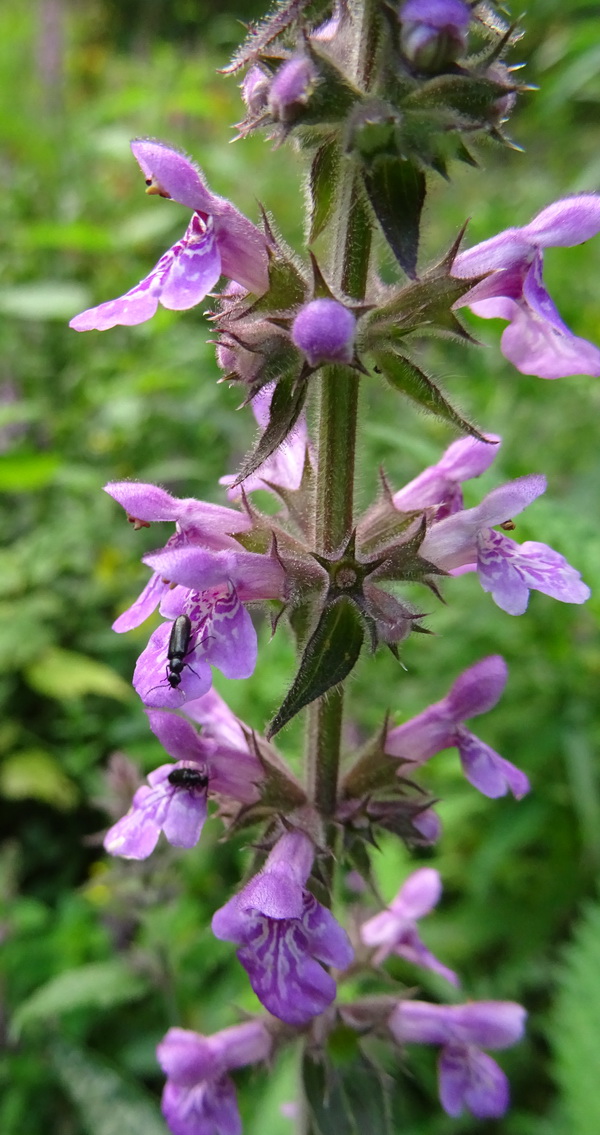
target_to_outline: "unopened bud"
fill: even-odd
[[[466,48],[468,27],[471,17],[470,6],[462,0],[407,0],[400,11],[402,49],[407,59],[420,71],[435,74],[441,72],[462,55]]]
[[[311,366],[315,367],[325,363],[341,362],[350,364],[354,355],[354,341],[356,322],[354,314],[340,302],[329,298],[321,298],[311,301],[302,308],[294,321],[291,331],[291,336],[294,343],[303,353]]]
[[[275,120],[287,124],[294,122],[301,114],[308,102],[317,77],[315,67],[307,56],[299,55],[293,57],[282,65],[274,76],[269,90],[268,105],[270,113]]]
[[[257,115],[266,108],[268,100],[270,81],[269,77],[257,66],[253,66],[247,73],[241,86],[241,94],[248,110],[253,115]]]

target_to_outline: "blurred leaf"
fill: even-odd
[[[386,1088],[382,1073],[360,1052],[358,1058],[342,1070],[342,1083],[356,1128],[358,1133],[377,1133],[377,1135],[390,1135],[390,1120]]]
[[[119,959],[102,962],[93,962],[80,967],[64,971],[39,988],[19,1006],[11,1022],[11,1033],[17,1038],[30,1023],[49,1022],[64,1013],[83,1008],[102,1010],[140,999],[148,991],[148,982]]]
[[[27,668],[26,678],[30,686],[40,694],[62,700],[94,694],[126,701],[132,697],[131,688],[116,672],[106,665],[84,655],[57,647],[50,647],[39,659]]]
[[[556,1077],[562,1090],[562,1106],[565,1118],[564,1129],[571,1135],[596,1135],[600,1129],[600,1095],[598,1091],[598,1058],[600,1031],[600,985],[598,978],[600,971],[600,903],[588,906],[576,929],[573,941],[565,952],[564,963],[559,980],[559,991],[550,1034],[554,1052]]]
[[[336,174],[339,163],[339,152],[335,139],[325,141],[314,156],[310,176],[310,207],[311,211],[310,224],[309,243],[315,241],[325,228],[331,212],[336,184]]]
[[[0,765],[0,793],[8,799],[34,798],[43,801],[61,809],[71,809],[78,800],[78,789],[65,774],[56,758],[43,750],[32,749],[19,751],[4,759]]]
[[[33,284],[14,285],[8,288],[0,289],[0,313],[28,320],[38,321],[49,320],[68,320],[90,304],[90,292],[88,288],[74,282],[67,282],[60,280],[48,280]]]
[[[156,1102],[146,1093],[115,1070],[111,1065],[90,1052],[61,1043],[52,1044],[50,1051],[51,1058],[65,1091],[78,1108],[87,1135],[167,1135],[167,1129]]]
[[[308,1051],[304,1057],[302,1067],[302,1080],[308,1106],[313,1122],[313,1128],[320,1135],[356,1135],[356,1130],[347,1101],[342,1091],[339,1076],[330,1064],[315,1058]]]
[[[409,161],[399,156],[378,155],[364,172],[364,183],[370,202],[388,243],[405,273],[412,279],[416,275],[421,214],[425,198],[426,182],[424,173]]]
[[[6,492],[28,492],[35,491],[52,483],[60,466],[60,457],[53,453],[21,453],[0,456],[0,490]]]

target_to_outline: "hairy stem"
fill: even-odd
[[[345,366],[333,365],[322,368],[319,397],[315,535],[315,548],[321,554],[330,557],[341,550],[352,532],[354,513],[354,489],[359,383],[359,373]],[[331,221],[332,238],[328,260],[324,266],[326,279],[334,292],[359,300],[365,297],[371,244],[371,223],[362,194],[358,169],[353,161],[341,155],[334,211]],[[307,772],[309,793],[324,818],[331,816],[335,808],[341,745],[344,698],[344,689],[339,687],[309,706],[307,736]],[[373,23],[370,0],[360,0],[351,7],[355,29],[353,79],[366,86],[368,60],[372,59],[371,43]]]

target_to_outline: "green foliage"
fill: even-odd
[[[557,981],[558,990],[556,1002],[549,1025],[548,1034],[554,1053],[556,1077],[562,1092],[561,1109],[565,1129],[572,1135],[594,1135],[600,1127],[600,1100],[597,1090],[598,1041],[600,1033],[600,987],[597,979],[600,968],[600,905],[596,903],[587,907],[575,928],[573,940],[565,950]]]
[[[149,133],[179,145],[201,161],[211,185],[255,219],[257,198],[266,204],[292,247],[300,243],[301,180],[295,157],[284,148],[269,154],[260,136],[227,147],[229,125],[241,116],[236,84],[215,75],[240,29],[225,11],[210,21],[183,5],[97,3],[53,8],[63,17],[64,54],[47,52],[46,28],[30,5],[5,5],[0,14],[0,81],[11,97],[0,112],[4,182],[0,211],[5,244],[0,282],[0,480],[4,545],[0,555],[0,763],[2,968],[8,1019],[32,1021],[0,1057],[0,1131],[5,1135],[165,1131],[156,1104],[161,1086],[153,1049],[170,1023],[211,1033],[257,1005],[231,949],[210,936],[210,915],[240,882],[238,844],[219,844],[219,822],[208,822],[200,847],[185,857],[159,846],[151,865],[105,862],[97,834],[127,809],[135,785],[106,772],[110,756],[125,753],[142,772],[160,764],[160,752],[137,702],[124,695],[150,627],[118,637],[109,626],[147,580],[139,557],[163,543],[169,529],[134,533],[101,485],[128,477],[163,483],[174,493],[221,501],[218,477],[237,468],[252,436],[247,414],[233,413],[241,398],[220,384],[202,313],[159,313],[149,325],[78,336],[64,324],[81,306],[119,295],[139,279],[184,227],[186,211],[144,197],[128,138]],[[580,1135],[595,1132],[592,1032],[596,1018],[598,908],[589,908],[559,975],[562,988],[555,1011],[556,953],[600,868],[597,597],[580,610],[535,594],[526,617],[511,620],[467,576],[443,583],[451,604],[445,609],[414,585],[415,610],[425,608],[436,639],[413,635],[402,649],[403,668],[386,652],[358,662],[349,688],[359,738],[378,731],[388,709],[401,722],[444,694],[459,671],[494,650],[505,655],[511,675],[501,706],[474,726],[483,739],[530,774],[533,794],[522,802],[485,800],[464,782],[455,752],[438,758],[426,772],[428,789],[443,800],[444,838],[428,859],[445,878],[445,902],[426,922],[426,944],[463,975],[465,996],[520,998],[531,1008],[529,1042],[500,1057],[513,1082],[514,1108],[502,1123],[502,1135]],[[450,185],[429,192],[420,265],[438,258],[469,215],[468,244],[530,219],[549,200],[598,184],[598,25],[587,4],[532,0],[525,23],[526,81],[540,83],[540,93],[524,97],[510,127],[527,156],[482,147],[479,173],[452,163]],[[543,539],[557,548],[598,588],[599,387],[582,377],[550,383],[518,375],[498,352],[501,324],[469,318],[469,328],[486,346],[479,351],[451,341],[427,343],[415,366],[438,375],[468,419],[507,436],[494,468],[466,491],[469,506],[501,480],[535,471],[548,473],[549,493],[519,520],[518,539]],[[372,499],[380,465],[396,488],[435,460],[453,437],[447,422],[429,417],[374,382],[363,383],[368,415],[358,490],[361,502]],[[598,340],[600,241],[548,255],[546,279],[564,318],[580,335]],[[259,664],[253,683],[216,681],[236,712],[260,730],[283,699],[295,663],[289,641],[261,626]],[[479,1134],[483,1125],[434,1113],[434,1058],[411,1058],[412,1080],[402,1079],[402,1103],[394,1096],[395,1128],[416,1135]],[[295,1096],[294,1071],[289,1060],[262,1080],[241,1076],[245,1130],[251,1135],[287,1135],[290,1122],[277,1109]],[[377,860],[379,889],[389,901],[410,869],[407,855],[391,836]],[[313,173],[315,242],[329,210],[326,173],[335,157],[325,149]],[[53,989],[62,1044],[45,1039]],[[552,1020],[553,1064],[540,1037],[540,1023]],[[114,976],[103,987],[80,982],[96,969]],[[412,985],[421,978],[398,961],[394,972]],[[201,28],[193,45],[177,42],[191,24]],[[286,754],[298,743],[293,722],[285,732]],[[153,1102],[128,1086],[142,1080]],[[396,285],[396,267],[388,263],[385,278]]]

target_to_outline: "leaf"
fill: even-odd
[[[90,694],[114,698],[121,701],[128,701],[132,695],[130,686],[113,670],[104,664],[84,655],[53,646],[27,668],[26,679],[32,688],[43,695],[61,700],[66,700]]]
[[[425,174],[408,160],[396,155],[379,155],[363,173],[365,187],[370,201],[387,241],[404,271],[411,278],[415,278],[419,243],[420,220],[426,192]]]
[[[358,1133],[372,1133],[378,1135],[390,1135],[390,1117],[388,1103],[388,1093],[383,1075],[378,1068],[361,1053],[343,1072],[342,1085]]]
[[[600,1128],[600,1096],[597,1090],[598,1066],[598,1039],[600,1035],[600,986],[597,979],[600,968],[600,904],[588,906],[575,932],[574,940],[566,950],[550,1035],[554,1051],[556,1077],[562,1090],[562,1105],[565,1115],[564,1129],[571,1135],[596,1135]]]
[[[0,490],[11,493],[36,491],[53,482],[61,466],[60,458],[55,453],[20,453],[0,456]]]
[[[78,799],[78,792],[74,783],[66,776],[57,759],[49,753],[40,749],[31,749],[18,751],[5,758],[0,766],[0,793],[7,799],[17,800],[30,798],[39,800],[61,809],[67,810],[75,806]]]
[[[339,1077],[330,1065],[321,1060],[314,1059],[310,1053],[305,1052],[302,1065],[302,1080],[307,1103],[313,1122],[313,1130],[319,1135],[356,1135],[356,1129],[345,1097],[341,1089]],[[373,1131],[373,1135],[379,1135],[379,1132]]]
[[[305,382],[299,382],[297,374],[293,373],[281,378],[277,384],[271,401],[269,423],[254,449],[244,460],[241,470],[231,487],[237,486],[258,469],[261,464],[282,444],[293,429],[302,411],[307,393],[307,386]]]
[[[115,959],[108,961],[91,963],[59,974],[40,987],[19,1006],[11,1022],[11,1032],[17,1038],[25,1027],[33,1023],[49,1022],[67,1012],[84,1008],[99,1010],[131,1002],[145,995],[148,985],[146,979],[137,974],[121,960]]]
[[[404,394],[424,409],[454,426],[460,430],[482,441],[486,440],[473,424],[466,419],[450,404],[430,377],[406,357],[390,350],[373,352],[373,357],[376,365],[392,388]]]
[[[88,1135],[167,1135],[167,1129],[156,1104],[149,1095],[136,1084],[129,1081],[107,1063],[88,1051],[68,1045],[61,1040],[50,1047],[50,1057],[64,1089],[80,1112],[83,1127]]]
[[[267,740],[273,736],[304,707],[343,681],[352,670],[358,659],[364,639],[364,625],[356,606],[344,595],[325,605],[316,629],[306,645],[296,677],[283,703],[268,729]]]
[[[336,185],[336,176],[339,163],[339,154],[335,139],[330,139],[324,143],[316,153],[313,160],[310,176],[310,218],[309,243],[313,243],[326,227],[332,208]]]

